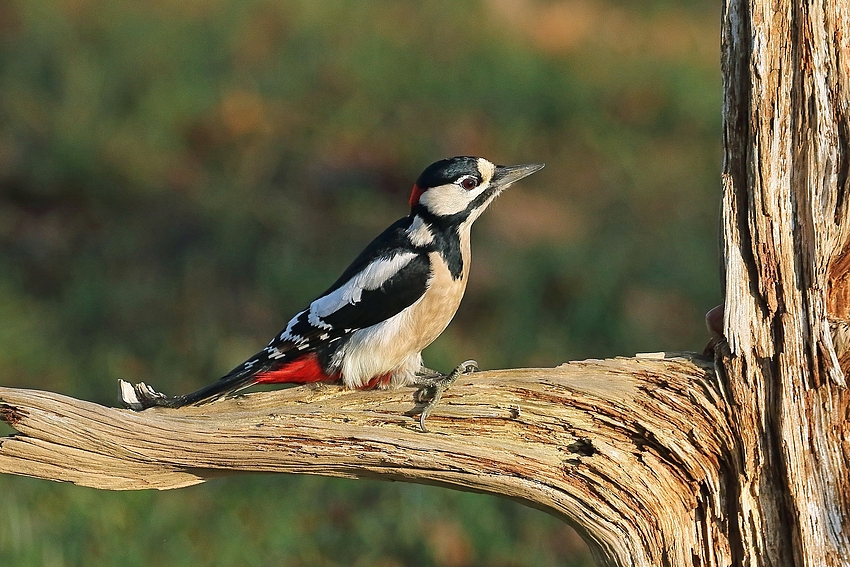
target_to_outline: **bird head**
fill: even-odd
[[[517,181],[543,168],[545,164],[531,164],[511,166],[495,165],[484,158],[467,156],[460,156],[437,161],[424,170],[415,183],[410,198],[411,211],[431,220],[457,224],[474,221],[502,191]]]

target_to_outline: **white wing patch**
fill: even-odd
[[[311,306],[308,315],[308,321],[313,327],[330,330],[334,327],[322,321],[317,313],[313,308],[315,303],[320,300],[316,300]]]
[[[304,338],[293,332],[293,328],[305,311],[300,312],[290,319],[285,329],[279,336],[277,340],[280,341],[285,341],[298,342]],[[276,341],[273,339],[269,346],[271,347]]]
[[[279,351],[274,344],[278,342],[286,342],[294,344],[296,349],[303,350],[311,345],[302,334],[305,321],[311,328],[326,331],[334,331],[333,326],[322,320],[345,306],[360,302],[363,292],[378,289],[418,255],[413,252],[405,252],[389,258],[381,258],[374,261],[339,288],[328,294],[313,301],[308,309],[297,314],[289,321],[286,328],[266,347],[270,358],[279,358],[286,355],[286,351]],[[328,339],[332,334],[325,332],[318,337],[320,341]],[[299,332],[295,331],[297,325]]]
[[[309,307],[309,322],[319,328],[332,328],[320,320],[337,311],[344,306],[360,302],[363,291],[375,290],[379,288],[417,256],[415,252],[405,252],[389,258],[381,258],[372,262],[368,266],[339,288],[329,294],[317,299]]]

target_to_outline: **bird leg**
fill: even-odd
[[[462,375],[478,371],[478,363],[473,360],[467,360],[457,366],[448,375],[423,367],[416,375],[414,384],[420,388],[414,393],[414,400],[418,403],[423,403],[424,407],[419,415],[419,421],[422,432],[428,433],[424,422],[440,400],[444,391]]]

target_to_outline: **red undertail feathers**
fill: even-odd
[[[333,381],[334,377],[328,376],[321,367],[315,353],[310,353],[291,361],[278,368],[271,370],[259,373],[255,376],[257,384],[280,383],[289,383],[302,384],[326,381]]]

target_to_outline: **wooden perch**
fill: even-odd
[[[672,557],[681,565],[696,549],[711,551],[720,535],[695,523],[696,518],[719,520],[723,514],[720,460],[730,440],[725,405],[709,359],[684,355],[665,359],[629,358],[575,362],[551,369],[527,369],[483,372],[462,378],[450,388],[428,422],[432,433],[421,434],[416,420],[404,414],[413,408],[412,390],[361,392],[331,387],[301,388],[259,393],[178,410],[156,408],[140,412],[106,407],[47,392],[0,388],[2,417],[21,433],[0,442],[0,471],[108,489],[178,488],[237,471],[305,473],[333,476],[383,478],[437,484],[507,496],[576,523],[601,557],[619,557],[621,564],[655,566]]]

